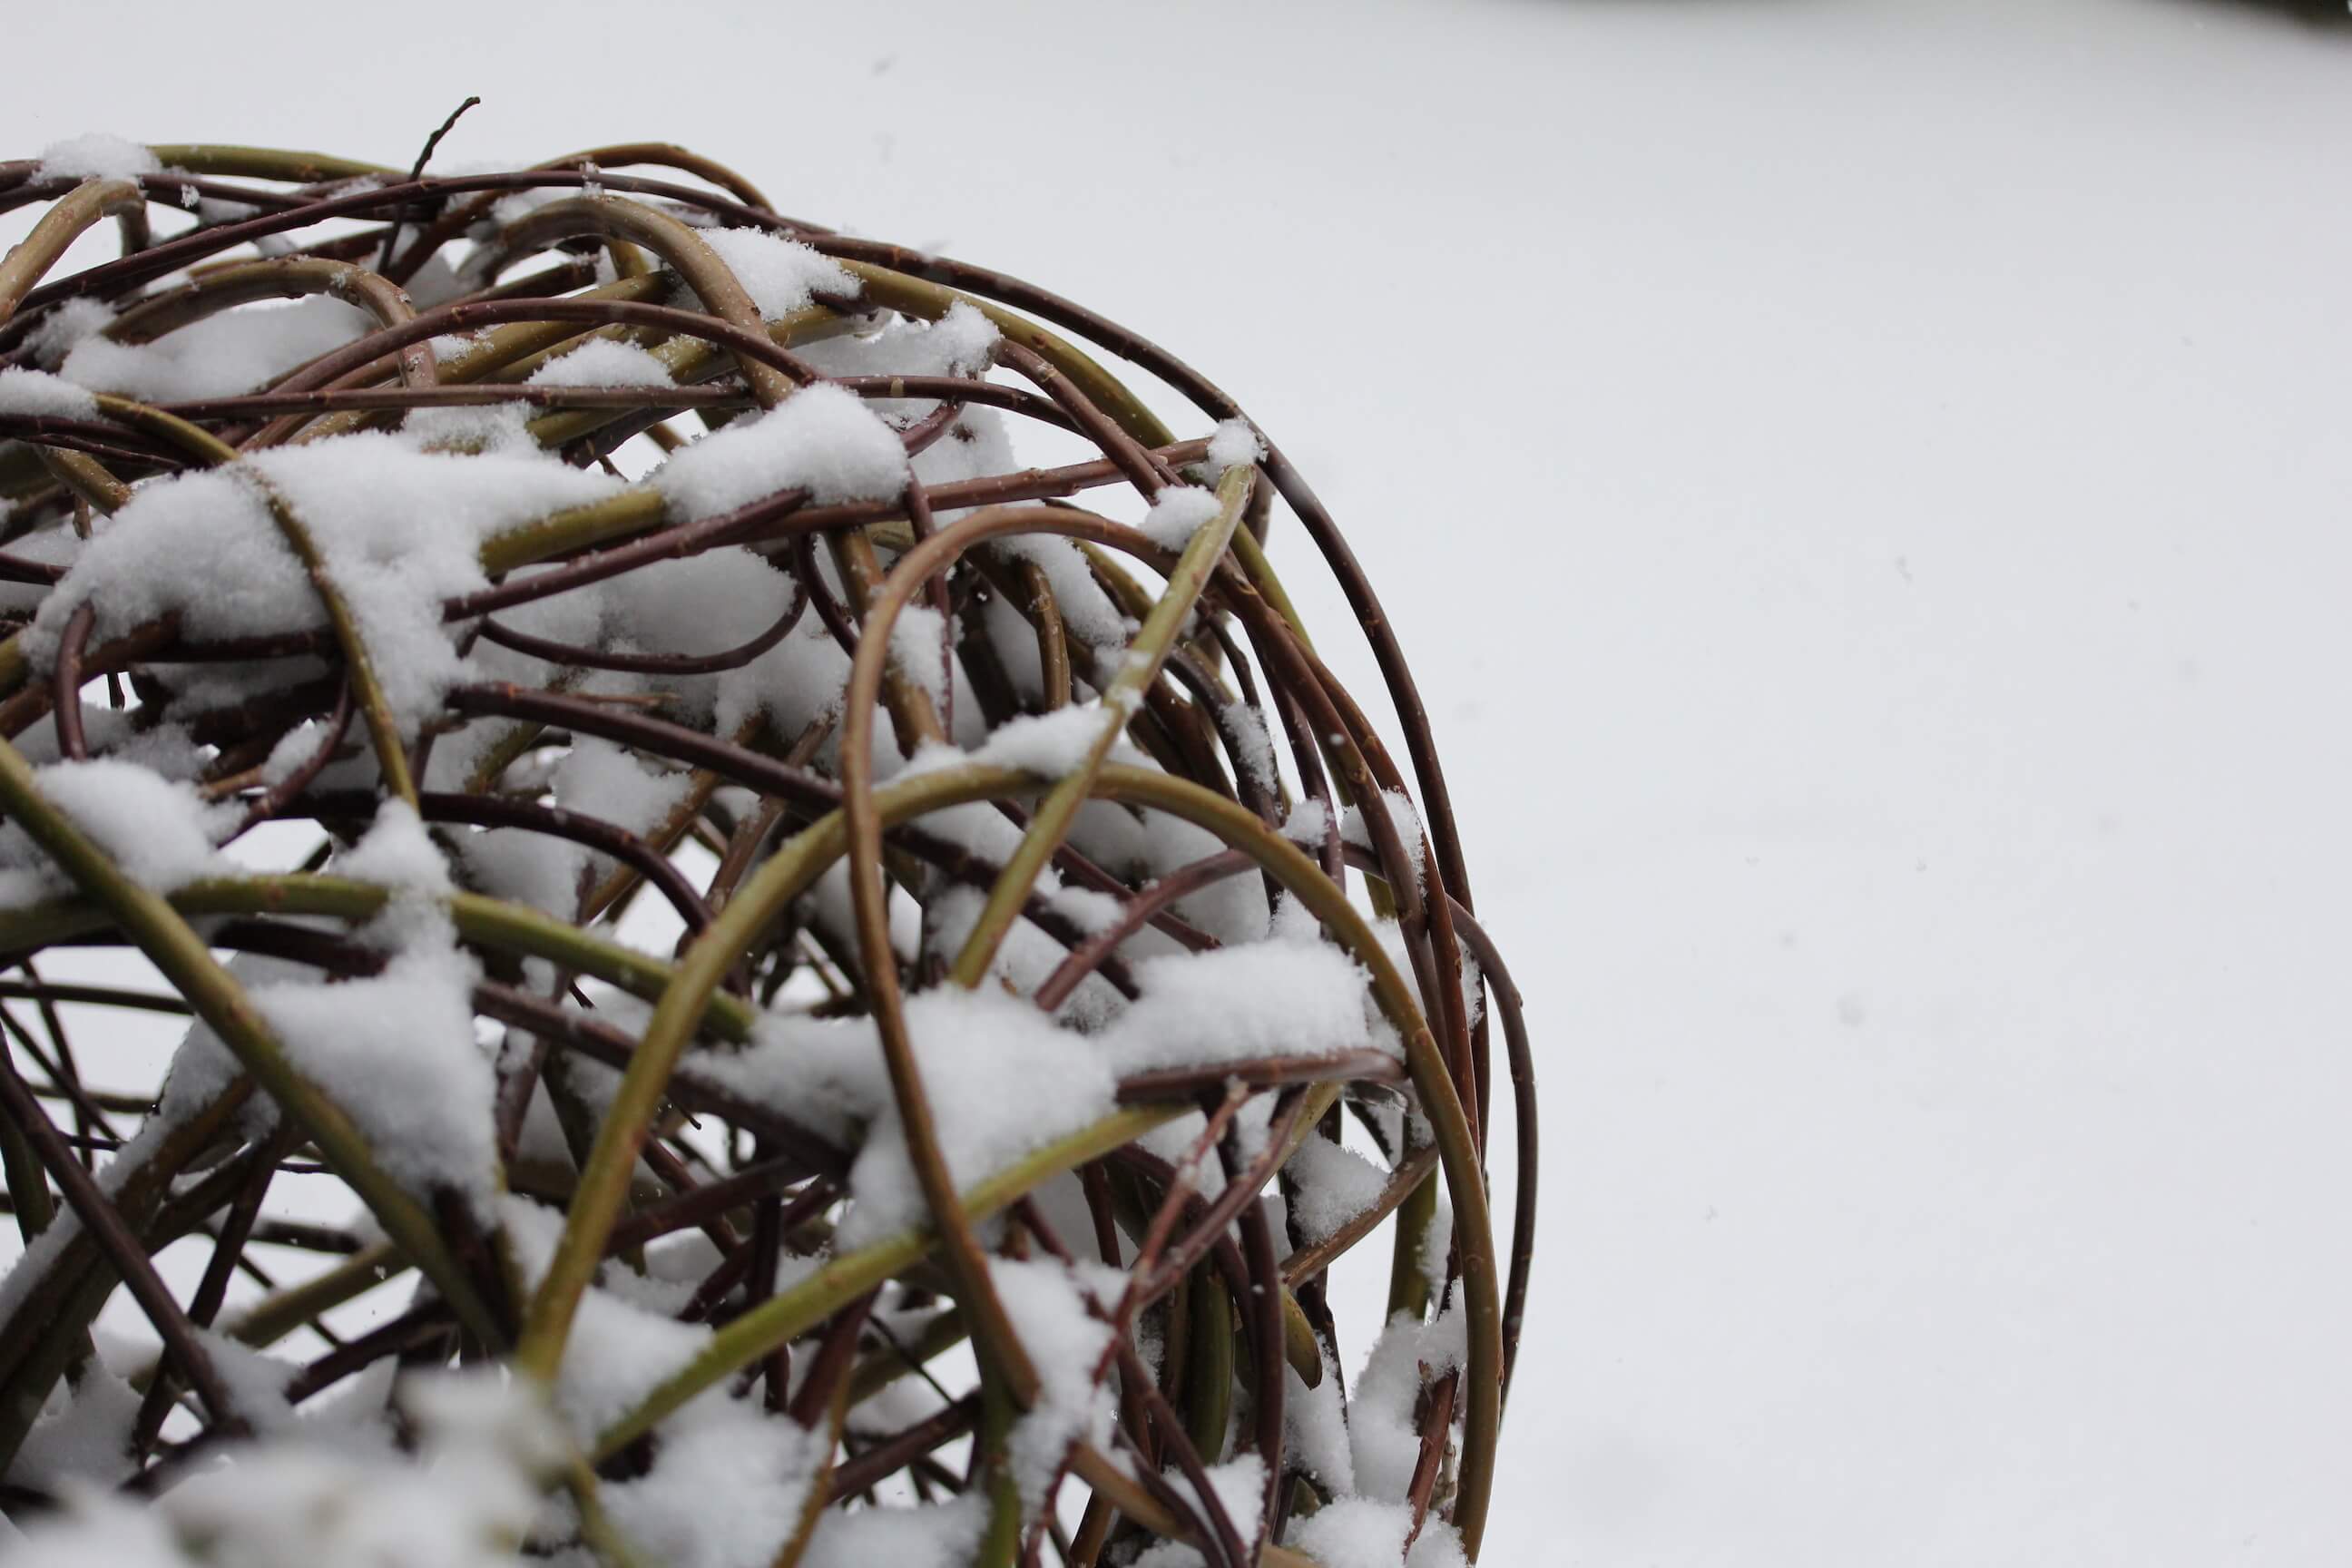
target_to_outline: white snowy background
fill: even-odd
[[[74,132],[304,145],[402,162],[458,97],[486,95],[446,148],[467,163],[658,136],[737,163],[792,212],[996,264],[1135,323],[1232,389],[1314,479],[1380,586],[1433,705],[1485,914],[1528,990],[1547,1109],[1543,1249],[1487,1560],[1504,1564],[2327,1564],[2352,1561],[2352,35],[2194,0],[1360,0],[1345,5],[497,5],[13,7],[0,149],[22,156]],[[1276,543],[1310,626],[1359,696],[1379,685],[1291,529]]]

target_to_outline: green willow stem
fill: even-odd
[[[1302,647],[1312,653],[1314,646],[1299,615],[1288,596],[1261,543],[1245,530],[1240,531],[1233,542],[1234,554],[1247,579],[1286,622]]]
[[[310,1279],[271,1294],[254,1303],[223,1330],[228,1337],[254,1349],[266,1348],[324,1312],[354,1299],[405,1271],[410,1264],[391,1243],[376,1243],[342,1259]]]
[[[1190,1317],[1185,1373],[1185,1425],[1189,1439],[1205,1466],[1222,1463],[1232,1402],[1235,1359],[1232,1297],[1206,1269],[1195,1274],[1185,1301]]]
[[[40,793],[32,767],[14,746],[0,741],[0,808],[45,850],[49,858],[129,933],[142,952],[290,1118],[304,1128],[328,1164],[377,1215],[389,1237],[426,1273],[467,1328],[492,1345],[506,1338],[495,1317],[448,1249],[430,1213],[385,1173],[346,1113],[298,1071],[242,988],[167,899],[130,880],[110,858]]]
[[[980,1457],[981,1480],[989,1502],[988,1520],[973,1560],[974,1568],[1011,1568],[1021,1548],[1023,1511],[1019,1483],[1009,1460],[1012,1432],[1026,1408],[1003,1375],[982,1375],[980,1390],[981,1407],[974,1439]]]
[[[1196,530],[1101,699],[1103,719],[1079,765],[1057,782],[1038,805],[1023,837],[991,889],[986,903],[950,968],[950,978],[969,990],[980,984],[1037,879],[1066,838],[1091,784],[1160,672],[1177,637],[1238,527],[1255,469],[1238,465],[1227,472],[1217,488],[1218,511]],[[902,562],[898,572],[912,570],[923,552],[918,552]],[[887,620],[874,635],[887,637]]]
[[[55,1208],[42,1169],[27,1135],[13,1120],[0,1116],[0,1166],[5,1166],[5,1181],[23,1244],[26,1247],[52,1223]]]
[[[111,215],[144,211],[146,198],[139,184],[128,179],[86,181],[52,205],[26,237],[0,258],[0,322],[9,320],[29,292],[82,234]]]
[[[1433,1284],[1422,1265],[1422,1254],[1437,1213],[1437,1192],[1434,1184],[1424,1181],[1408,1191],[1397,1209],[1392,1242],[1387,1315],[1391,1318],[1401,1312],[1419,1318],[1427,1312]],[[1417,1151],[1408,1150],[1404,1157],[1409,1160]]]
[[[364,177],[401,177],[406,172],[394,167],[313,152],[212,143],[151,144],[150,150],[168,171],[209,177],[248,178],[303,184]]]
[[[668,521],[661,493],[647,488],[632,488],[583,505],[562,510],[486,541],[478,556],[486,573],[495,577],[551,557],[589,548],[619,537],[644,531]]]
[[[131,491],[97,459],[88,454],[43,446],[36,449],[42,464],[68,491],[101,515],[110,516],[130,500]]]

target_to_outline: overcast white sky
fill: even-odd
[[[2352,964],[2347,959],[2352,429],[2352,38],[2189,0],[1578,0],[1318,5],[459,5],[16,7],[0,142],[14,156],[75,132],[300,144],[402,162],[458,97],[482,92],[450,159],[532,158],[616,138],[676,139],[744,168],[789,211],[997,264],[1132,321],[1223,382],[1315,479],[1384,592],[1451,758],[1479,901],[1528,990],[1548,1106],[1544,1247],[1488,1559],[1505,1564],[2326,1564],[2352,1560],[2352,1271],[2343,1200],[2352,1186]],[[1276,539],[1311,626],[1360,695],[1378,685],[1293,530]]]

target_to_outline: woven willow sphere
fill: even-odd
[[[784,217],[743,177],[674,146],[614,145],[511,172],[438,177],[308,153],[82,138],[0,170],[21,241],[0,265],[0,1131],[19,1258],[0,1289],[0,1506],[34,1538],[24,1563],[828,1564],[1447,1564],[1477,1553],[1532,1240],[1533,1086],[1514,987],[1479,924],[1424,710],[1374,592],[1303,477],[1215,385],[1125,327],[1002,273]],[[1514,1089],[1517,1158],[1507,1266],[1486,1195],[1491,1037]],[[1364,635],[1403,724],[1383,739],[1318,653]],[[1360,625],[1302,626],[1275,561],[1334,576]],[[1139,369],[1185,404],[1155,410],[1129,387]],[[1339,1324],[1386,1321],[1375,1345],[1341,1345]],[[1369,1243],[1384,1268],[1330,1271]]]

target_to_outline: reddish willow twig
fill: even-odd
[[[901,997],[982,974],[1014,924],[1059,954],[1025,984],[1045,1012],[1139,994],[1139,944],[1214,949],[1191,901],[1243,876],[1301,904],[1357,956],[1405,1050],[1258,1057],[1130,1074],[1078,1171],[1101,1254],[1131,1274],[1095,1377],[1118,1382],[1117,1444],[1148,1463],[1133,1480],[1083,1440],[1064,1467],[1093,1491],[1069,1558],[1092,1563],[1116,1530],[1186,1538],[1214,1563],[1285,1562],[1302,1477],[1282,1443],[1285,1364],[1312,1385],[1339,1353],[1322,1292],[1330,1263],[1397,1216],[1395,1300],[1465,1313],[1469,1362],[1423,1388],[1411,1509],[1448,1517],[1475,1554],[1532,1259],[1537,1138],[1531,1046],[1503,955],[1477,921],[1433,736],[1392,626],[1336,524],[1291,461],[1251,426],[1256,469],[1184,557],[1103,514],[1110,496],[1151,501],[1210,456],[1207,437],[1181,438],[1120,377],[1140,369],[1213,421],[1244,418],[1223,392],[1137,332],[1006,274],[782,216],[741,176],[683,149],[629,142],[502,173],[445,177],[260,148],[163,147],[164,172],[87,184],[0,163],[0,211],[51,202],[34,240],[0,263],[0,364],[36,365],[37,330],[72,300],[103,302],[119,342],[144,343],[263,299],[331,291],[364,308],[371,327],[266,385],[152,405],[114,398],[90,415],[0,412],[0,496],[11,503],[0,580],[47,592],[72,574],[26,547],[194,467],[399,422],[412,410],[519,405],[566,461],[647,468],[686,439],[668,421],[721,426],[824,382],[864,399],[928,404],[898,427],[909,458],[977,439],[982,420],[1035,421],[1095,449],[1085,461],[907,483],[898,496],[839,500],[780,489],[716,517],[677,518],[644,485],[486,544],[488,584],[439,606],[458,648],[494,647],[542,671],[531,680],[459,682],[421,732],[397,731],[349,620],[199,640],[172,618],[108,630],[84,601],[43,669],[0,642],[0,737],[102,760],[167,721],[205,747],[206,793],[238,804],[239,825],[315,824],[325,858],[163,903],[89,853],[0,746],[0,793],[70,872],[77,900],[0,914],[1,995],[38,1005],[56,1049],[7,1021],[24,1066],[0,1060],[0,1148],[20,1229],[79,1223],[82,1233],[36,1258],[0,1338],[0,1482],[50,1391],[88,1362],[88,1325],[115,1289],[127,1289],[166,1347],[139,1421],[144,1492],[247,1423],[194,1330],[220,1319],[317,1331],[323,1346],[288,1384],[299,1403],[377,1363],[499,1353],[550,1375],[582,1291],[667,1237],[696,1230],[717,1253],[683,1314],[721,1325],[709,1352],[592,1446],[607,1479],[641,1468],[690,1380],[742,1377],[831,1450],[876,1381],[856,1348],[877,1335],[925,1378],[946,1342],[898,1347],[888,1315],[948,1293],[984,1375],[933,1415],[822,1462],[813,1508],[946,1475],[931,1456],[970,1434],[970,1479],[994,1499],[987,1561],[1060,1539],[1010,1499],[1003,1442],[1038,1387],[1034,1353],[993,1300],[989,1253],[1062,1250],[1028,1191],[1058,1169],[1030,1162],[960,1194],[931,1131],[933,1108],[900,1019]],[[438,1194],[439,1235],[393,1223],[387,1258],[426,1272],[429,1298],[353,1338],[329,1316],[367,1288],[358,1237],[263,1212],[276,1171],[328,1167],[369,1192],[376,1157],[314,1085],[268,1078],[289,1117],[257,1142],[228,1118],[252,1077],[101,1184],[69,1152],[115,1138],[66,1046],[59,1008],[193,1011],[267,1067],[268,1031],[236,1021],[236,982],[224,973],[182,994],[44,981],[30,961],[51,945],[135,945],[194,974],[199,949],[249,952],[344,979],[381,973],[383,954],[315,921],[365,921],[386,895],[335,873],[385,792],[365,765],[394,738],[420,817],[458,844],[482,829],[572,843],[612,866],[568,927],[475,898],[454,916],[485,968],[470,1005],[511,1036],[497,1112],[509,1183],[569,1206],[548,1280],[519,1299],[489,1238]],[[854,1147],[714,1071],[763,1007],[872,1017],[886,1048],[900,1129],[942,1246],[883,1267],[854,1249],[809,1285],[775,1289],[781,1258],[824,1247],[850,1191]],[[527,630],[524,611],[671,562],[740,548],[792,580],[791,606],[754,636],[706,652],[643,646],[619,627],[577,642]],[[1404,1095],[1436,1139],[1388,1150],[1393,1174],[1370,1211],[1286,1259],[1262,1202],[1298,1138],[1338,1131],[1342,1100],[1388,1104]],[[868,746],[910,752],[1092,698],[1158,772],[1111,765],[1106,740],[1066,784],[970,766],[937,785],[878,783]],[[725,734],[673,686],[762,666],[810,612],[855,666],[849,710],[793,739],[753,723]],[[1404,765],[1307,636],[1263,549],[1276,500],[1290,510],[1350,603],[1398,719]],[[813,344],[897,317],[935,321],[966,302],[999,330],[991,374],[829,374]],[[593,740],[689,776],[678,805],[647,828],[549,800],[543,761]],[[715,226],[788,237],[841,265],[851,287],[769,321],[701,233]],[[1099,811],[1185,816],[1224,843],[1191,865],[1127,865],[1073,829],[1081,796]],[[1486,1214],[1490,1018],[1505,1039],[1517,1154],[1507,1283]],[[595,337],[652,348],[678,370],[670,385],[525,384],[526,372]],[[237,1316],[225,1292],[263,1247],[347,1260]],[[1237,1447],[1270,1462],[1256,1514],[1234,1514],[1205,1482],[1238,1407]],[[919,603],[940,616],[941,689],[882,652],[890,621]],[[226,1207],[204,1279],[183,1304],[147,1259]],[[684,931],[675,965],[614,942],[645,889]],[[567,1123],[572,1162],[542,1169],[519,1149],[524,1110],[543,1091]],[[1133,1142],[1147,1124],[1193,1104],[1215,1112],[1181,1168]],[[947,805],[1002,813],[1023,845],[999,857],[924,818]],[[1458,1227],[1442,1278],[1416,1272],[1434,1183],[1450,1191]],[[840,925],[801,896],[846,841],[856,919]],[[425,783],[436,743],[470,725],[493,739],[463,781]],[[126,253],[73,274],[47,276],[77,234],[115,217]],[[1072,612],[1081,585],[1147,628],[1125,651]],[[580,1003],[582,975],[658,1003],[642,1028]],[[930,918],[958,889],[990,896],[975,937],[950,944]],[[619,1070],[622,1089],[602,1117],[572,1089],[575,1061]],[[468,290],[417,310],[404,290],[438,258]],[[147,222],[202,199],[247,214],[158,235]],[[1154,1313],[1171,1362],[1154,1380],[1128,1336]],[[196,669],[232,671],[257,696],[205,706]],[[125,716],[92,712],[89,682],[128,677]],[[1091,584],[1043,570],[1038,538],[1058,537]],[[893,900],[928,911],[911,953],[890,932]],[[1118,908],[1084,915],[1044,881],[1045,869]],[[1297,800],[1324,814],[1301,849],[1280,836]],[[1188,1173],[1213,1150],[1225,1188],[1204,1201]],[[500,224],[493,204],[530,192],[557,198]],[[580,246],[604,245],[627,275],[602,283]],[[1376,796],[1414,796],[1427,845]],[[1356,903],[1396,921],[1393,965]],[[1253,1106],[1275,1124],[1254,1147],[1238,1131]],[[236,257],[299,230],[294,255]],[[73,1107],[71,1135],[49,1123],[42,1099]]]

